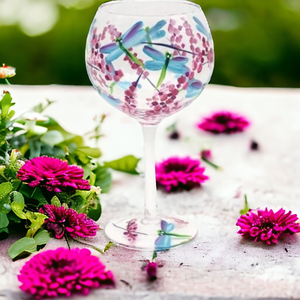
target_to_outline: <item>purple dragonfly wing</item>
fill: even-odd
[[[164,232],[168,232],[172,231],[175,227],[176,226],[172,223],[168,223],[167,221],[163,220],[161,220],[161,228]]]
[[[171,236],[166,235],[162,235],[158,237],[155,241],[155,250],[166,250],[170,248],[171,246]]]
[[[193,18],[196,23],[196,27],[198,31],[208,37],[212,37],[211,36],[203,24],[198,18],[194,16]]]
[[[141,30],[137,32],[136,33],[131,39],[127,39],[126,41],[123,41],[123,45],[127,48],[129,48],[136,45],[140,44],[145,38],[146,36],[146,32],[143,30]]]
[[[168,65],[168,70],[171,72],[178,74],[184,74],[188,72],[189,72],[189,68],[185,65],[188,61],[188,58],[184,57],[176,57],[172,59],[171,59]]]
[[[145,62],[145,68],[149,70],[155,71],[160,70],[163,68],[164,64],[164,62],[162,61],[149,61]]]
[[[158,22],[149,30],[149,34],[150,36],[155,33],[159,31],[166,23],[166,21],[164,20],[162,20]]]
[[[165,59],[165,55],[159,51],[150,46],[146,46],[148,45],[144,46],[143,51],[144,53],[153,59],[157,61],[163,61],[164,63]]]
[[[201,81],[197,80],[192,80],[189,84],[187,91],[186,98],[192,98],[199,95],[202,91],[204,88],[204,87]]]
[[[106,59],[107,59],[108,62],[110,62],[116,59],[122,55],[123,54],[125,53],[119,48],[118,48],[116,49],[109,54]]]
[[[141,28],[143,27],[143,23],[144,22],[140,21],[136,23],[123,34],[122,37],[123,43],[127,43],[129,41],[134,39],[137,34],[141,32]],[[146,35],[145,31],[144,34]]]
[[[112,43],[105,45],[100,48],[100,52],[103,53],[109,53],[117,49],[119,49],[119,48],[116,43]]]

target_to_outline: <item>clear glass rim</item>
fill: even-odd
[[[196,3],[192,2],[188,0],[113,0],[104,3],[99,6],[99,10],[105,10],[106,13],[112,15],[119,16],[138,17],[136,16],[144,17],[148,17],[169,16],[174,16],[178,15],[190,14],[202,8]],[[157,3],[157,5],[162,4],[167,4],[171,5],[175,3],[181,4],[184,6],[189,6],[192,8],[188,10],[190,11],[184,12],[172,13],[166,14],[152,13],[146,14],[141,16],[138,12],[123,12],[121,13],[110,11],[107,8],[115,6],[130,4],[141,4],[142,2],[145,6],[145,3]]]

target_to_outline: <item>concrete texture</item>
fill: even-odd
[[[198,225],[198,236],[188,244],[158,254],[157,261],[163,266],[158,269],[158,279],[149,283],[142,268],[146,260],[151,258],[152,253],[113,247],[103,256],[92,249],[115,275],[116,290],[95,290],[87,297],[76,296],[72,299],[159,299],[166,300],[188,299],[215,300],[226,299],[300,299],[300,235],[282,237],[277,245],[270,246],[245,240],[236,233],[239,229],[235,225],[244,204],[243,194],[247,194],[250,208],[270,208],[277,210],[282,207],[300,215],[300,190],[299,186],[300,170],[300,89],[244,89],[211,85],[207,87],[199,99],[186,109],[162,122],[158,128],[156,156],[158,161],[173,155],[197,157],[200,149],[207,146],[212,150],[214,162],[222,167],[224,171],[217,171],[206,164],[206,173],[211,179],[200,188],[187,192],[168,194],[158,191],[159,210],[163,214],[178,216]],[[16,110],[21,111],[47,99],[58,101],[48,108],[46,113],[54,117],[68,130],[82,134],[92,129],[94,114],[108,113],[102,129],[105,135],[100,141],[99,146],[103,153],[102,161],[118,158],[131,153],[141,158],[143,148],[141,130],[136,122],[106,104],[91,87],[33,86],[0,86],[3,89],[9,89],[16,103]],[[103,227],[111,218],[143,212],[143,177],[114,172],[112,192],[102,195],[103,214],[98,223]],[[195,127],[195,123],[208,114],[223,109],[230,110],[245,115],[253,124],[243,133],[233,135],[217,136],[201,132]],[[16,275],[27,259],[12,262],[6,253],[14,238],[0,242],[0,299],[31,299],[19,290]],[[176,141],[168,139],[166,129],[173,121],[178,121],[178,129],[182,134],[182,138]],[[102,231],[89,242],[103,248],[108,241]],[[64,241],[51,239],[44,249],[51,249],[65,245]],[[252,138],[260,144],[260,151],[250,151],[249,146]],[[71,247],[82,247],[77,243],[73,242]]]

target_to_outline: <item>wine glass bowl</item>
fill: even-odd
[[[180,219],[168,216],[159,216],[157,207],[156,196],[154,144],[156,126],[165,118],[179,111],[190,104],[198,97],[210,80],[213,71],[214,61],[214,55],[213,42],[209,27],[204,14],[198,5],[187,1],[155,0],[128,0],[124,1],[111,1],[100,6],[96,14],[89,31],[86,44],[86,67],[91,82],[100,95],[111,105],[137,120],[142,126],[145,143],[145,208],[144,215],[139,216],[123,217],[117,220],[112,220],[105,228],[106,235],[117,244],[136,249],[163,250],[185,243],[193,238],[197,234],[197,229],[194,225]]]
[[[100,6],[90,29],[87,41],[86,56],[87,70],[92,83],[102,97],[110,104],[144,124],[158,124],[161,120],[185,107],[198,97],[210,79],[212,74],[214,59],[213,42],[207,22],[202,11],[198,5],[185,1],[149,1],[113,1]]]

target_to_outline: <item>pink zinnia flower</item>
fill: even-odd
[[[232,133],[240,132],[244,131],[244,129],[250,125],[249,121],[244,117],[228,111],[223,111],[215,113],[209,117],[204,118],[201,122],[197,124],[197,127],[205,131],[208,131],[216,134],[223,133],[231,134]]]
[[[280,210],[275,213],[271,210],[266,209],[264,210],[250,210],[246,215],[242,215],[237,221],[236,225],[242,228],[237,232],[246,238],[253,240],[256,242],[260,241],[265,242],[269,245],[272,244],[276,244],[280,235],[285,233],[292,234],[300,232],[300,223],[295,223],[298,219],[297,215],[291,212],[285,213],[285,210],[281,208]]]
[[[40,212],[48,216],[48,217],[45,221],[44,225],[46,229],[54,234],[55,238],[59,239],[63,237],[66,232],[71,238],[81,237],[88,237],[95,236],[99,227],[95,222],[95,221],[89,218],[83,213],[78,214],[75,210],[71,209],[72,208],[67,209],[63,206],[58,207],[54,205],[45,205],[39,209]]]
[[[65,191],[74,190],[78,189],[81,190],[89,190],[90,186],[89,181],[83,179],[84,172],[83,169],[75,165],[68,165],[68,163],[60,159],[51,157],[41,156],[29,160],[22,166],[18,172],[17,177],[22,181],[29,183],[29,186],[34,187],[40,186],[41,187],[45,187],[48,191],[57,193]]]
[[[92,255],[89,249],[76,249],[56,248],[58,249],[44,251],[33,256],[30,260],[25,263],[18,276],[18,280],[22,283],[20,289],[34,296],[38,299],[57,297],[68,297],[75,293],[80,293],[86,296],[92,288],[114,287],[114,278],[112,272],[105,270],[105,265],[100,261],[98,257]]]
[[[156,279],[157,279],[157,269],[158,267],[156,262],[151,262],[149,260],[145,268],[145,269],[147,273],[147,276],[150,281],[152,281]]]
[[[203,166],[201,169],[199,160],[192,159],[189,157],[182,158],[176,157],[172,157],[159,163],[155,165],[156,173],[156,181],[158,185],[164,188],[166,192],[175,191],[181,189],[189,190],[195,187],[199,187],[205,181],[210,177],[204,175],[205,168]]]

